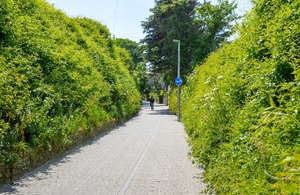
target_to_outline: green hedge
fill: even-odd
[[[223,47],[209,56],[205,63],[197,67],[193,74],[189,77],[188,84],[184,88],[182,94],[182,120],[185,125],[192,148],[192,154],[205,168],[204,176],[209,186],[208,191],[221,194],[300,194],[300,73],[299,68],[300,2],[295,0],[288,1],[284,0],[255,0],[253,9],[247,16],[241,27],[239,38],[232,43]]]
[[[47,3],[43,0],[1,0],[0,11],[0,149],[0,160],[6,164],[14,164],[18,162],[21,152],[39,147],[44,147],[50,150],[53,143],[66,144],[70,143],[69,137],[79,131],[89,131],[92,127],[101,126],[109,121],[117,121],[131,116],[139,111],[141,99],[135,83],[128,70],[128,66],[133,61],[128,52],[112,43],[108,29],[98,22],[85,18],[70,18]]]

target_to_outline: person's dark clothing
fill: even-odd
[[[154,98],[150,98],[149,102],[150,100],[150,103],[154,103],[155,99],[154,101]]]

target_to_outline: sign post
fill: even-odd
[[[180,40],[173,40],[173,42],[177,42],[178,44],[178,61],[177,72],[178,74],[176,79],[175,80],[175,84],[178,85],[178,94],[177,92],[178,98],[177,96],[178,102],[178,123],[180,120],[180,86],[182,83],[182,79],[180,77]]]

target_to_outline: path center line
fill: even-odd
[[[118,194],[121,195],[125,194],[130,184],[133,180],[136,174],[138,169],[140,166],[147,151],[157,131],[161,120],[161,115],[159,119],[159,120],[151,137],[144,149],[144,150],[135,166],[131,172],[131,173],[124,184],[122,188]]]
[[[109,158],[108,158],[97,167],[98,168],[94,170],[93,173],[88,176],[75,188],[74,188],[70,194],[75,194],[90,180],[99,172],[102,167],[103,167],[113,158],[122,150],[127,143],[131,141],[132,138],[136,136],[136,134],[138,134],[139,131],[136,131],[135,133],[131,134],[129,138],[128,138],[112,153]]]

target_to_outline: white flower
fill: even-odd
[[[217,80],[219,80],[223,78],[222,74],[221,76],[219,76],[218,75]]]

